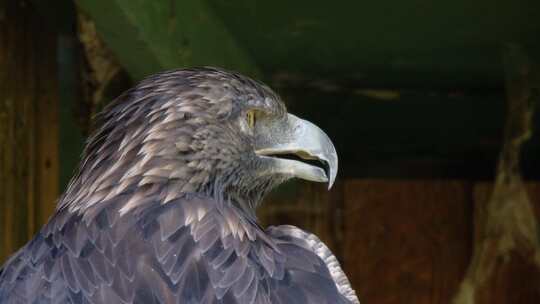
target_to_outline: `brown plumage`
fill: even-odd
[[[0,275],[0,303],[356,303],[357,299],[334,256],[316,237],[291,226],[271,227],[265,230],[256,224],[255,209],[266,192],[287,179],[297,177],[318,181],[333,180],[337,163],[335,152],[325,134],[313,125],[288,114],[279,97],[266,86],[238,74],[213,68],[200,68],[166,72],[149,77],[111,103],[98,118],[100,126],[88,142],[80,166],[48,224],[24,247],[5,264]],[[318,136],[313,149],[310,135],[300,139],[299,132],[304,129]],[[306,163],[300,158],[319,159],[320,165]],[[299,155],[296,160],[282,158],[282,153]]]

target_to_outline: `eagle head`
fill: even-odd
[[[334,146],[325,133],[313,124],[288,113],[283,102],[269,87],[239,74],[214,68],[198,68],[169,71],[150,76],[109,104],[99,116],[96,132],[90,137],[78,172],[71,182],[59,208],[67,207],[73,210],[87,209],[99,203],[126,196],[123,213],[149,202],[147,196],[165,203],[185,195],[202,193],[216,197],[221,201],[232,201],[246,210],[253,210],[269,190],[286,180],[295,177],[312,181],[333,183],[337,173],[338,160]]]

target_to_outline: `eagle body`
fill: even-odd
[[[32,240],[9,259],[0,271],[0,303],[275,303],[359,303],[335,257],[317,237],[292,226],[280,226],[264,229],[257,224],[255,210],[265,193],[287,179],[297,177],[320,181],[332,179],[333,155],[322,145],[316,149],[293,134],[302,126],[319,134],[312,126],[287,113],[278,96],[267,87],[239,74],[213,68],[199,68],[165,72],[148,78],[110,104],[99,118],[101,125],[89,140],[78,171],[60,200],[55,214]],[[299,151],[301,146],[315,158],[329,161],[330,169],[315,168],[300,161],[284,159],[277,155]]]

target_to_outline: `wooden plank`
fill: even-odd
[[[26,67],[23,57],[25,53],[24,41],[25,25],[25,18],[18,19],[10,17],[22,12],[19,2],[5,0],[1,3],[3,14],[2,24],[0,28],[2,44],[0,48],[3,70],[0,71],[0,82],[3,87],[0,91],[2,95],[0,107],[1,122],[0,133],[0,197],[3,208],[1,215],[3,245],[1,248],[0,259],[5,259],[7,255],[17,247],[23,244],[28,237],[28,229],[27,222],[18,218],[25,218],[27,211],[27,191],[29,186],[27,176],[29,170],[28,155],[29,151],[27,139],[32,136],[26,133],[33,131],[23,128],[30,118],[28,112],[28,99],[21,97],[21,88],[24,84],[25,79],[21,77]],[[9,72],[18,70],[21,72],[13,74]]]
[[[35,16],[35,27],[40,29],[34,39],[34,47],[40,49],[40,53],[34,53],[33,58],[36,69],[36,85],[34,95],[34,101],[36,108],[36,141],[35,145],[36,153],[35,166],[36,192],[35,204],[40,207],[36,209],[36,229],[40,228],[46,222],[55,209],[60,190],[59,181],[59,92],[57,60],[57,36],[49,27],[49,23],[40,17]]]
[[[138,80],[150,74],[167,69],[201,65],[215,65],[240,71],[246,74],[254,76],[260,73],[258,68],[253,60],[223,25],[221,21],[207,5],[205,1],[194,0],[182,1],[147,1],[115,0],[111,1],[101,0],[78,0],[76,4],[93,18],[102,37],[134,79]]]
[[[471,251],[472,237],[471,183],[466,181],[350,180],[345,183],[345,222],[344,255],[345,269],[360,299],[365,303],[391,304],[412,303],[420,304],[449,303],[453,292],[457,287],[467,267]]]
[[[4,68],[0,70],[0,240],[0,263],[15,250],[19,248],[31,238],[41,226],[54,207],[54,201],[58,195],[57,178],[57,146],[56,103],[55,51],[56,37],[40,20],[33,8],[23,1],[15,1],[1,0],[0,5],[0,65]]]

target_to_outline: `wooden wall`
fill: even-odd
[[[56,39],[55,35],[27,2],[6,0],[0,0],[0,261],[4,261],[10,253],[22,246],[47,219],[53,210],[58,193],[58,141],[56,51]]]
[[[475,206],[484,204],[491,194],[492,183],[457,180],[408,180],[352,179],[338,182],[329,193],[323,185],[300,182],[285,186],[285,191],[273,194],[261,208],[260,217],[265,224],[294,224],[313,232],[326,242],[342,263],[362,303],[391,304],[411,303],[420,304],[460,304],[465,302],[452,302],[464,277],[472,255],[475,230],[478,223]],[[506,261],[500,259],[494,274],[480,290],[476,303],[502,304],[507,303],[529,304],[540,303],[540,273],[528,257],[515,254]],[[529,196],[540,216],[540,182],[527,184]]]

